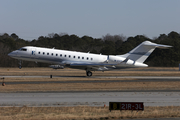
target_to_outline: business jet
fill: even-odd
[[[74,51],[60,50],[52,48],[53,49],[46,48],[29,46],[23,47],[8,54],[11,57],[19,60],[20,61],[19,66],[20,69],[21,67],[21,61],[23,60],[28,61],[41,62],[53,64],[55,64],[50,66],[50,67],[56,69],[62,69],[66,67],[85,70],[87,76],[92,76],[92,72],[90,71],[103,71],[116,70],[125,68],[142,67],[148,67],[148,65],[143,63],[154,50],[156,48],[168,48],[173,46],[171,46],[153,43],[149,41],[144,41],[146,42],[143,42],[139,45],[129,52],[123,55],[109,55],[95,54],[79,52]]]

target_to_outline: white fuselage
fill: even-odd
[[[87,64],[92,64],[92,69],[95,71],[95,70],[99,70],[103,71],[106,70],[122,68],[127,67],[145,67],[148,65],[143,64],[135,65],[135,62],[131,60],[127,60],[126,62],[123,62],[126,58],[119,56],[115,56],[111,55],[107,56],[108,55],[95,54],[72,51],[62,50],[55,49],[51,49],[38,47],[26,46],[28,47],[24,47],[18,50],[16,50],[8,54],[8,55],[16,59],[29,61],[42,62],[59,65],[64,66],[69,65],[68,67],[80,69],[86,69]],[[81,64],[81,66],[75,66],[71,65],[72,63]],[[101,69],[97,69],[97,65],[99,68]],[[95,67],[93,67],[94,64]]]

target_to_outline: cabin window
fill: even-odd
[[[75,56],[74,57],[75,59]]]
[[[78,59],[80,59],[80,56],[78,56]]]
[[[37,53],[40,54],[40,52]]]
[[[60,54],[60,57],[62,57],[62,54]]]
[[[49,55],[49,53],[46,54]]]
[[[23,48],[18,49],[21,51],[27,51],[27,49]]]
[[[72,55],[69,55],[69,59],[71,56]]]
[[[55,55],[58,56],[58,54]]]
[[[89,59],[87,56],[87,61]]]
[[[43,56],[45,53],[46,52],[43,52]]]
[[[84,59],[84,57],[81,58]]]
[[[93,60],[93,58],[90,59]]]
[[[53,52],[51,55],[53,56]]]
[[[63,56],[66,57],[66,55]]]

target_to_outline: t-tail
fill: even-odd
[[[135,62],[133,63],[139,64],[143,64],[143,63],[155,49],[156,48],[164,48],[162,49],[172,47],[172,46],[165,45],[153,43],[149,41],[145,41],[143,42],[135,48],[128,53],[127,53],[123,55],[118,55],[127,59],[133,60]]]

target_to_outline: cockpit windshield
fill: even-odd
[[[27,49],[25,48],[20,48],[19,51],[27,51]]]

